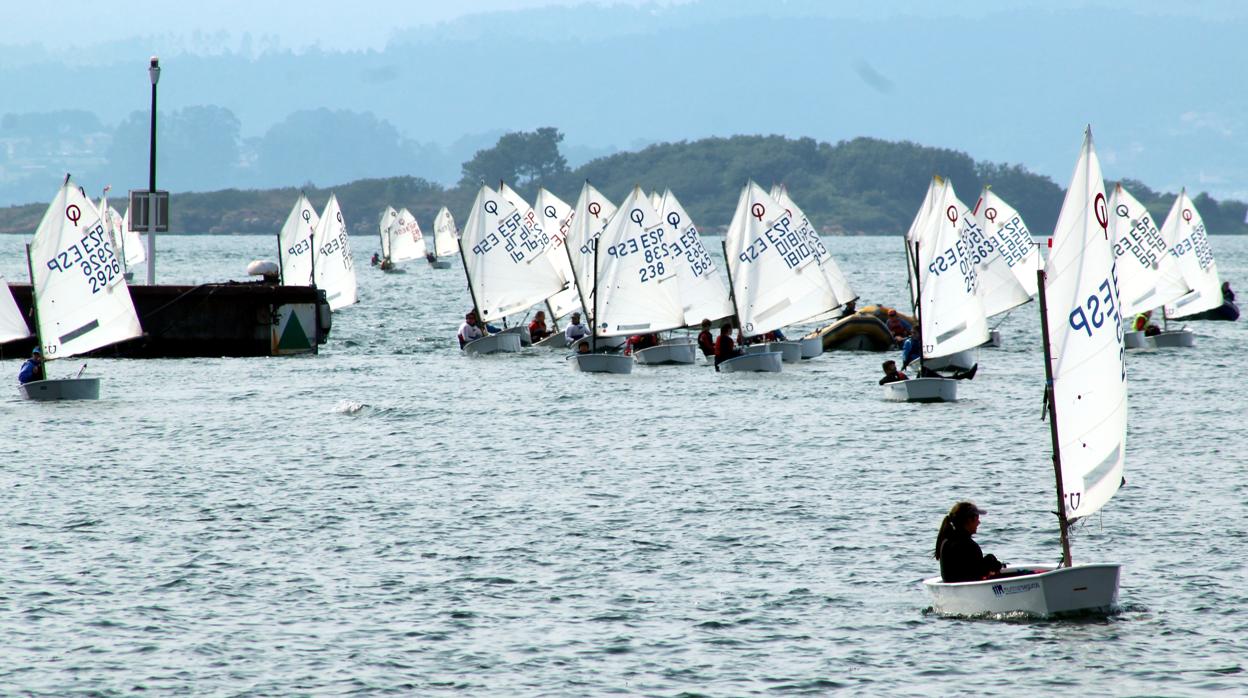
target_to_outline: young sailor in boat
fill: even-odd
[[[906,341],[912,330],[910,323],[900,316],[894,308],[887,311],[887,319],[886,324],[889,330],[892,334],[896,343],[900,344]]]
[[[370,262],[371,266],[379,266],[381,262],[381,258],[378,252],[374,252],[371,258]]]
[[[721,327],[720,334],[715,343],[715,365],[717,372],[719,369],[719,365],[723,362],[741,355],[741,351],[735,348],[735,344],[731,335],[733,327],[731,323],[726,322]]]
[[[708,318],[701,321],[701,330],[697,338],[698,347],[706,358],[712,358],[715,354],[715,341],[711,329],[711,322]]]
[[[538,342],[553,334],[546,325],[545,312],[539,309],[528,327],[532,342]]]
[[[1133,325],[1133,330],[1139,332],[1144,332],[1146,336],[1154,336],[1161,333],[1161,329],[1156,324],[1151,322],[1152,311],[1148,310],[1138,314],[1135,318]]]
[[[476,339],[482,338],[485,334],[481,328],[475,311],[468,311],[465,315],[465,322],[459,327],[458,338],[461,349],[470,342]]]
[[[571,321],[564,330],[566,342],[570,344],[587,336],[591,333],[587,326],[581,322],[581,312],[574,312],[571,316]]]
[[[45,369],[40,348],[37,345],[32,351],[32,356],[22,364],[19,370],[18,379],[20,384],[26,384],[31,382],[45,379]]]
[[[1000,575],[1006,564],[999,562],[992,554],[985,556],[973,537],[979,526],[980,516],[987,513],[970,502],[962,501],[954,505],[942,521],[936,542],[935,557],[940,563],[942,581],[949,583],[977,581]]]
[[[883,362],[882,366],[884,375],[879,381],[879,385],[884,385],[890,383],[908,380],[908,376],[897,369],[896,362],[892,360],[888,360]]]
[[[660,345],[661,341],[657,333],[642,334],[633,335],[628,338],[624,353],[626,356],[638,351]]]

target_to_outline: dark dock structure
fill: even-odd
[[[269,282],[258,281],[179,285],[132,285],[128,288],[145,335],[93,352],[90,356],[128,358],[253,357],[314,353],[327,341],[332,321],[332,315],[323,290],[308,286],[285,286]],[[0,345],[0,358],[25,358],[35,345],[34,336]],[[31,329],[31,284],[9,284],[19,308]]]

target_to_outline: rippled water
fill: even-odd
[[[579,374],[546,349],[503,358],[462,358],[451,339],[468,301],[461,272],[410,264],[407,274],[384,275],[365,266],[373,240],[355,239],[363,303],[335,315],[332,339],[319,356],[278,359],[91,361],[89,371],[105,378],[99,403],[25,404],[11,388],[0,402],[0,429],[10,439],[0,476],[5,564],[0,589],[0,693],[203,694],[389,693],[430,695],[803,694],[843,688],[869,694],[1051,693],[1180,694],[1248,691],[1248,650],[1243,323],[1195,323],[1197,350],[1131,353],[1128,486],[1073,539],[1075,561],[1122,561],[1122,613],[1105,621],[1015,622],[948,620],[931,614],[919,580],[936,572],[930,551],[941,514],[959,497],[989,508],[978,537],[985,550],[1013,562],[1057,560],[1047,425],[1040,421],[1042,372],[1035,305],[1019,309],[1004,321],[1005,348],[983,351],[979,375],[954,406],[883,403],[877,384],[881,354],[835,353],[772,376],[717,375],[707,367],[641,368],[626,378]],[[269,237],[162,238],[161,281],[189,282],[238,278],[249,259],[273,254]],[[898,304],[904,299],[902,245],[892,238],[833,238],[831,246],[865,301]],[[1223,277],[1247,292],[1248,240],[1217,237],[1212,242]],[[19,237],[0,237],[0,269],[11,279],[25,278]],[[0,371],[14,377],[19,362],[2,361]]]

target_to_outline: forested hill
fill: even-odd
[[[614,154],[570,170],[559,151],[560,133],[551,127],[532,132],[510,133],[463,164],[463,180],[451,189],[413,177],[360,180],[330,187],[305,186],[304,190],[319,207],[335,192],[353,234],[375,235],[377,215],[387,205],[409,208],[427,230],[439,206],[447,205],[462,226],[479,182],[508,181],[531,201],[538,187],[545,186],[572,205],[586,179],[617,202],[636,184],[648,191],[671,188],[700,227],[712,233],[728,226],[742,185],[750,178],[765,186],[782,182],[820,230],[831,234],[896,235],[908,228],[933,173],[950,178],[962,201],[971,207],[985,184],[1019,211],[1037,236],[1050,233],[1064,197],[1061,185],[1016,165],[977,162],[965,153],[910,143],[861,138],[834,144],[775,136],[739,136],[653,145],[639,151]],[[275,234],[292,208],[297,188],[263,190],[228,190],[204,193],[175,193],[172,204],[172,228],[180,233]],[[1202,192],[1193,198],[1211,234],[1248,234],[1244,221],[1248,205],[1236,200],[1215,201]],[[0,209],[0,232],[29,234],[37,225],[47,203]],[[1151,210],[1158,221],[1163,220],[1176,194],[1155,192],[1140,182],[1124,179],[1124,185]],[[1077,153],[1072,145],[1071,163]]]

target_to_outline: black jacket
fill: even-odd
[[[995,558],[986,559],[979,545],[965,532],[959,531],[949,537],[942,543],[940,561],[941,576],[943,581],[949,583],[981,580],[990,572],[999,571],[1000,565]]]

